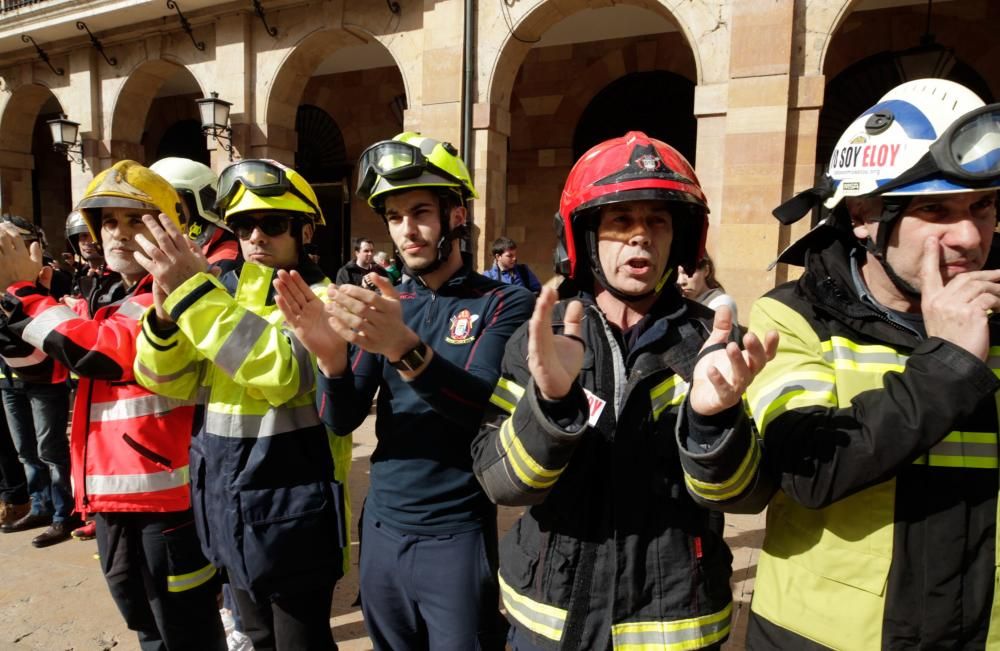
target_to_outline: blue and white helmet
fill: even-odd
[[[825,202],[826,208],[833,210],[844,198],[869,195],[907,171],[927,153],[930,146],[957,120],[971,111],[984,106],[984,101],[966,87],[952,81],[931,78],[906,82],[894,88],[854,121],[839,138],[829,163],[828,172],[835,184],[835,191]],[[939,176],[919,180],[885,192],[883,196],[955,193],[979,190]]]

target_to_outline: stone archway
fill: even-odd
[[[64,112],[60,102],[49,88],[40,84],[26,84],[14,90],[5,106],[0,121],[3,127],[0,131],[0,210],[5,213],[16,214],[43,226],[49,236],[55,254],[62,252],[63,230],[66,215],[71,208],[71,170],[66,155],[53,151],[51,135],[46,120],[58,117]]]
[[[154,117],[162,113],[162,120],[157,120],[150,126],[150,114],[161,88],[178,80],[189,89],[196,89],[185,99],[192,100],[196,96],[204,96],[204,92],[194,75],[183,65],[164,59],[156,59],[143,62],[134,69],[116,96],[111,114],[107,148],[112,162],[124,159],[131,159],[148,164],[154,162],[148,158],[155,155],[160,138],[165,131],[176,119],[169,117],[170,111],[155,111]],[[190,100],[190,107],[185,103],[180,119],[197,119],[197,107]],[[155,132],[156,144],[146,143],[144,136],[151,127]]]
[[[510,6],[508,21],[480,22],[480,30],[489,30],[479,51],[492,55],[479,63],[479,99],[474,126],[476,130],[475,179],[481,198],[476,209],[477,238],[476,247],[482,258],[492,239],[501,233],[533,244],[519,252],[545,277],[550,275],[551,245],[553,238],[550,220],[558,198],[527,209],[525,215],[517,204],[524,196],[543,201],[533,190],[518,187],[517,174],[510,174],[511,166],[536,165],[549,185],[560,185],[572,163],[572,132],[582,112],[600,88],[629,73],[665,70],[679,73],[695,83],[719,83],[728,77],[728,4],[658,2],[654,0],[635,0],[596,2],[589,0],[539,0]],[[672,26],[671,33],[658,37],[647,32],[647,37],[626,39],[593,57],[593,63],[585,72],[571,66],[563,71],[571,93],[537,91],[528,103],[515,97],[517,80],[524,64],[537,54],[531,45],[560,22],[587,9],[615,10],[642,9]],[[527,131],[513,127],[521,112],[552,115],[546,126]],[[545,140],[533,162],[524,158],[531,147],[523,140],[533,132]],[[572,59],[563,52],[564,61],[551,60],[543,64],[556,68]],[[564,143],[556,144],[557,136],[569,132]]]

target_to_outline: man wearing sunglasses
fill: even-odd
[[[380,275],[373,278],[378,292],[350,285],[330,287],[331,304],[325,309],[293,274],[279,280],[279,303],[305,345],[316,352],[321,372],[320,416],[338,434],[350,433],[363,421],[378,389],[377,447],[371,458],[371,480],[363,517],[360,583],[365,623],[376,649],[399,651],[411,649],[459,650],[504,648],[497,606],[496,511],[473,475],[470,445],[497,378],[506,340],[531,313],[533,297],[526,289],[492,281],[470,270],[470,260],[461,255],[458,239],[466,233],[466,200],[476,196],[467,169],[452,146],[411,132],[371,146],[360,158],[358,191],[384,220],[409,277],[396,287]]]
[[[335,649],[329,623],[334,583],[343,574],[347,519],[342,488],[350,463],[350,437],[330,439],[316,412],[314,359],[292,331],[282,325],[282,315],[275,305],[272,283],[278,270],[296,270],[310,292],[322,294],[329,282],[303,252],[316,227],[325,223],[313,190],[299,173],[273,160],[244,160],[229,167],[220,175],[217,211],[238,239],[245,263],[216,279],[196,245],[165,219],[144,218],[153,238],[139,239],[143,252],[135,256],[151,273],[157,285],[155,309],[146,313],[137,348],[136,375],[139,382],[165,397],[189,399],[204,391],[209,394],[202,428],[191,444],[192,485],[196,525],[206,553],[216,566],[225,568],[246,631],[256,649]]]
[[[855,120],[842,135],[830,160],[828,181],[775,209],[775,215],[787,224],[824,200],[823,223],[781,255],[779,261],[806,267],[800,279],[777,288],[753,304],[749,328],[758,333],[775,328],[781,334],[777,355],[749,387],[746,398],[763,437],[765,478],[779,487],[769,502],[766,534],[759,562],[750,617],[748,647],[755,649],[997,648],[1000,643],[1000,605],[996,571],[1000,325],[990,314],[1000,308],[1000,270],[986,266],[997,221],[997,188],[1000,183],[1000,105],[987,106],[967,88],[943,79],[922,79],[901,84]]]

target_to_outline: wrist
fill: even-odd
[[[387,352],[386,357],[391,364],[398,363],[400,359],[422,343],[420,338],[411,330],[407,328],[405,333],[400,342],[393,350]]]

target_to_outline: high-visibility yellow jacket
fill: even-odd
[[[753,382],[746,396],[765,443],[763,467],[780,487],[768,507],[766,535],[757,571],[748,642],[751,649],[984,648],[990,626],[996,568],[998,390],[1000,386],[1000,325],[991,324],[991,354],[986,363],[953,344],[924,334],[922,321],[887,311],[868,297],[848,242],[838,242],[810,257],[805,274],[797,282],[783,285],[757,301],[751,310],[750,329],[759,335],[776,328],[781,338],[777,355]]]
[[[191,447],[192,500],[202,545],[212,563],[226,568],[232,584],[262,597],[328,585],[343,573],[347,515],[343,490],[350,464],[351,437],[332,437],[320,422],[315,405],[315,360],[289,330],[282,327],[283,316],[273,301],[273,269],[249,262],[220,280],[208,273],[197,274],[172,292],[164,305],[176,323],[176,328],[159,329],[152,309],[144,315],[134,368],[139,383],[162,395],[185,399],[207,392],[203,424]],[[329,282],[319,274],[301,270],[319,296]]]

